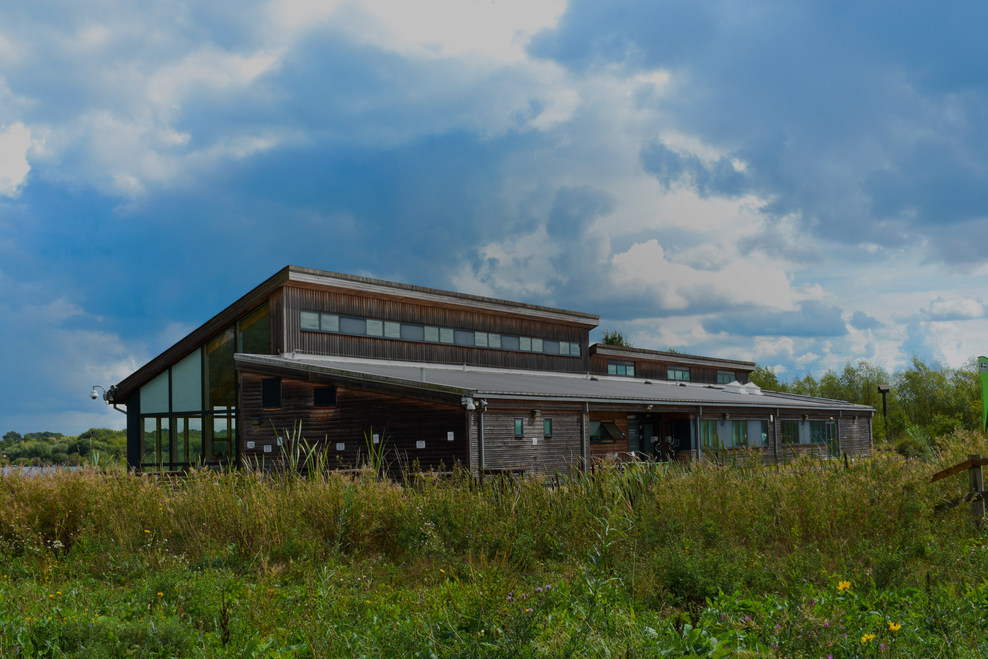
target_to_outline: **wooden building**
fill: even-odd
[[[141,470],[174,470],[194,465],[281,461],[297,433],[329,455],[333,466],[350,468],[365,460],[370,449],[383,449],[386,461],[397,468],[436,469],[461,465],[472,470],[558,471],[597,459],[702,459],[711,452],[754,450],[769,460],[783,460],[806,451],[826,455],[870,452],[872,407],[762,391],[747,381],[755,363],[588,343],[590,331],[598,325],[599,316],[297,267],[289,265],[108,391],[107,402],[127,405],[129,464]]]

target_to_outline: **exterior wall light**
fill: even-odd
[[[532,419],[535,419],[541,416],[541,410],[537,409],[532,409],[530,414]]]
[[[476,406],[472,397],[463,397],[461,400],[461,404],[465,405],[465,409],[468,411],[472,411],[476,409]]]

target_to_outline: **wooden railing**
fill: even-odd
[[[970,501],[972,517],[976,525],[980,527],[984,523],[985,513],[985,497],[983,471],[983,467],[988,464],[988,458],[984,458],[979,454],[969,455],[968,460],[933,475],[930,482],[935,482],[964,471],[968,472],[970,493],[964,497],[944,502],[935,506],[935,511],[939,512]]]

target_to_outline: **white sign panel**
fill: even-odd
[[[417,440],[416,443],[416,448],[419,449],[424,449],[426,444],[424,440]]]
[[[264,446],[264,451],[265,453],[269,453],[273,452],[273,446],[269,444],[268,444]]]
[[[449,431],[447,434],[447,440],[451,442],[454,441],[454,433],[453,431]]]
[[[532,438],[532,445],[537,445],[538,443],[538,439],[536,438]]]
[[[255,442],[253,441],[248,441],[247,444],[247,448],[250,449],[254,449],[255,447]]]
[[[344,451],[345,449],[345,443],[336,443],[336,450],[339,451]]]
[[[373,443],[376,444],[380,443],[380,435],[378,434],[373,434]]]

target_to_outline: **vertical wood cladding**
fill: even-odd
[[[842,451],[853,457],[867,455],[872,452],[872,442],[869,416],[859,415],[856,420],[851,417],[841,417],[840,422],[840,443]]]
[[[312,353],[391,360],[477,365],[482,366],[568,372],[587,372],[589,361],[588,353],[589,333],[587,329],[546,321],[471,311],[467,309],[416,304],[405,301],[380,299],[348,294],[287,286],[282,289],[284,298],[285,351],[299,350]],[[577,357],[406,341],[391,339],[300,331],[300,314],[302,310],[469,330],[580,343],[582,356]]]
[[[542,416],[532,420],[529,409],[514,411],[506,409],[483,414],[484,456],[484,468],[491,470],[503,469],[522,470],[526,473],[549,473],[553,471],[564,472],[571,466],[577,466],[580,462],[580,434],[582,430],[582,413],[578,410],[543,410]],[[524,435],[520,438],[515,435],[515,421],[518,417],[522,419]],[[544,436],[544,421],[547,417],[552,419],[552,437]],[[474,414],[474,428],[479,421],[480,415]],[[472,434],[478,436],[476,429]]]
[[[401,464],[413,468],[417,461],[419,469],[450,469],[455,464],[468,464],[467,437],[463,409],[341,387],[337,387],[337,406],[313,407],[313,388],[324,385],[284,378],[282,382],[282,408],[265,410],[261,406],[261,379],[269,377],[242,372],[241,452],[246,461],[282,460],[282,447],[277,446],[277,436],[289,437],[296,423],[301,423],[301,435],[311,444],[328,449],[331,468],[352,468],[358,466],[367,454],[366,439],[372,432],[379,435],[385,443],[386,461],[394,468]],[[416,448],[419,441],[425,441],[425,448]],[[265,445],[272,447],[272,452],[264,453]],[[448,441],[448,432],[453,432],[453,441]],[[248,448],[248,442],[255,442],[254,448]],[[343,444],[343,450],[337,450],[337,444]]]
[[[284,288],[278,288],[270,294],[268,299],[269,309],[271,346],[272,351],[271,354],[277,355],[285,350],[284,339],[285,326],[284,321]]]

